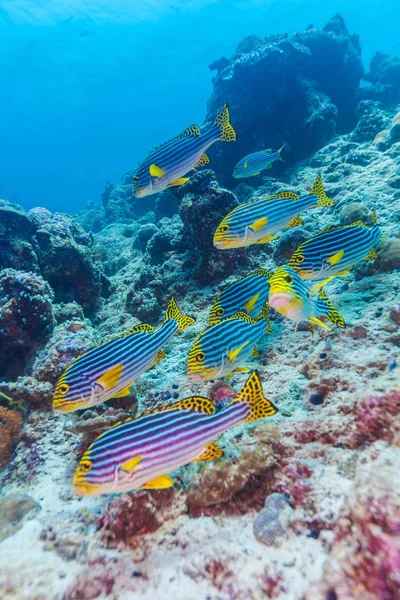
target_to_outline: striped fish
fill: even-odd
[[[280,157],[283,146],[276,152],[272,153],[270,149],[249,154],[240,160],[234,168],[233,177],[236,178],[244,178],[259,175],[262,170],[271,168],[273,162],[277,160],[284,160]]]
[[[219,249],[226,249],[243,247],[255,244],[267,243],[274,238],[273,233],[284,227],[292,227],[302,224],[302,219],[298,217],[299,213],[308,208],[319,206],[333,206],[333,201],[326,195],[320,175],[318,176],[308,195],[301,197],[292,192],[281,192],[273,196],[238,206],[225,217],[216,230],[213,241],[215,247]]]
[[[230,317],[240,311],[245,312],[254,319],[259,316],[263,308],[266,304],[268,300],[269,288],[268,280],[271,274],[267,269],[259,268],[231,285],[221,292],[212,306],[210,311],[209,322],[209,326],[215,325],[223,319]]]
[[[163,359],[166,355],[162,348],[172,335],[183,330],[194,322],[193,318],[182,314],[173,297],[169,303],[163,324],[156,332],[151,325],[139,324],[124,334],[108,341],[90,350],[78,358],[63,374],[58,381],[53,398],[53,408],[56,412],[67,413],[80,409],[91,407],[113,398],[123,397],[130,394],[129,388],[140,375]]]
[[[260,380],[257,374],[253,372],[239,393],[234,398],[229,406],[218,412],[211,401],[202,397],[190,397],[162,409],[145,413],[115,426],[100,435],[83,455],[73,478],[73,484],[77,493],[82,495],[126,492],[137,489],[157,489],[171,487],[175,483],[167,473],[192,462],[210,461],[223,456],[223,451],[214,441],[219,435],[238,424],[272,416],[277,412],[277,408],[264,396]]]
[[[154,149],[143,161],[139,166],[133,178],[133,194],[137,197],[143,197],[160,192],[168,187],[181,185],[187,181],[183,176],[193,169],[207,164],[211,161],[205,152],[215,141],[236,141],[236,133],[230,123],[228,107],[226,103],[217,116],[212,126],[201,132],[197,125],[192,125],[178,136]]]
[[[194,382],[200,382],[204,380],[217,379],[229,375],[234,372],[249,371],[242,366],[251,355],[256,355],[254,346],[261,337],[271,329],[268,318],[268,308],[264,307],[258,320],[253,320],[248,314],[240,312],[226,319],[207,329],[197,337],[189,353],[187,361],[187,369],[188,377]]]
[[[270,286],[269,301],[270,306],[281,314],[297,323],[304,321],[308,321],[313,331],[313,325],[317,325],[330,331],[330,328],[320,318],[325,317],[334,324],[339,327],[344,328],[345,324],[343,318],[335,307],[334,307],[323,289],[320,292],[316,300],[311,296],[310,289],[303,279],[291,268],[286,265],[278,268],[269,281]]]
[[[381,237],[381,230],[376,224],[371,228],[366,227],[360,220],[350,225],[329,227],[301,244],[290,259],[288,265],[293,269],[304,279],[317,279],[328,278],[315,287],[314,292],[324,285],[336,275],[344,275],[358,263],[363,260],[374,260],[377,256],[374,249]]]

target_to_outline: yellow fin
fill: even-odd
[[[364,258],[364,260],[374,260],[379,257],[378,256],[374,248],[372,248]]]
[[[335,265],[340,262],[344,255],[344,250],[341,250],[330,257],[326,262],[327,262],[332,265]]]
[[[322,288],[318,296],[318,299],[323,302],[328,310],[328,313],[326,313],[327,318],[333,323],[337,326],[341,328],[346,328],[345,322],[342,316],[339,312],[333,305],[330,300],[325,290]]]
[[[205,448],[201,455],[192,461],[194,462],[211,461],[222,457],[224,454],[223,450],[215,443],[209,443]]]
[[[178,137],[196,136],[196,137],[202,135],[198,126],[194,124],[194,125],[191,126],[185,129]]]
[[[283,192],[279,192],[275,195],[274,195],[266,199],[272,199],[276,198],[285,199],[298,200],[299,196],[295,192],[287,191],[281,191]]]
[[[258,358],[260,355],[260,353],[256,346],[253,347],[255,348],[253,348],[251,356],[254,358]]]
[[[156,329],[152,326],[148,324],[141,323],[133,327],[130,331],[131,333],[142,332],[154,332],[155,330]]]
[[[256,244],[261,244],[268,243],[273,240],[277,238],[279,236],[275,236],[268,234],[266,235],[258,240],[257,240]]]
[[[106,390],[110,389],[117,385],[120,379],[122,372],[123,368],[123,364],[117,364],[104,373],[96,382],[100,385]]]
[[[273,416],[278,410],[268,399],[264,397],[261,382],[257,373],[253,372],[249,377],[237,396],[233,399],[232,404],[238,403],[239,402],[249,404],[250,411],[244,421],[249,422],[265,417]]]
[[[246,161],[243,166],[244,166],[244,169],[247,169],[248,167],[248,162]]]
[[[156,165],[155,164],[151,164],[149,168],[149,171],[150,175],[155,177],[160,178],[164,176],[165,175],[165,171]]]
[[[260,294],[257,294],[244,305],[245,309],[250,313],[254,308],[257,301],[260,297]]]
[[[250,369],[245,367],[238,367],[232,372],[235,373],[246,373],[250,371]]]
[[[268,280],[271,276],[273,274],[266,269],[262,268],[259,268],[254,271],[248,274],[247,277],[254,276],[263,276],[268,278]]]
[[[142,489],[164,489],[173,486],[174,482],[172,478],[167,475],[162,475],[152,480],[141,486]]]
[[[268,218],[266,217],[264,217],[257,220],[250,225],[251,229],[256,232],[260,231],[267,223],[268,222]]]
[[[331,276],[319,283],[311,289],[309,293],[310,295],[314,293],[319,290],[333,279],[334,279],[334,276]]]
[[[312,317],[307,320],[310,322],[310,323],[318,325],[323,328],[329,331],[331,331],[331,330],[324,322],[319,319],[315,317]]]
[[[204,166],[209,163],[210,163],[210,159],[204,152],[200,157],[199,161],[193,166],[196,167],[200,167]]]
[[[136,467],[143,457],[140,455],[129,459],[119,467],[121,469],[126,471],[133,472]]]
[[[334,204],[333,200],[327,196],[324,188],[322,178],[319,174],[310,190],[309,195],[315,195],[318,197],[318,201],[317,206],[333,206]]]
[[[198,412],[206,414],[211,415],[215,413],[215,406],[212,401],[205,397],[201,397],[193,396],[184,399],[173,404],[162,408],[161,411],[172,410],[186,410],[194,412]]]
[[[132,386],[134,382],[131,382],[129,385],[119,392],[117,394],[113,395],[113,398],[120,398],[124,397],[129,396],[131,395],[130,388],[130,386]]]
[[[167,187],[178,186],[182,185],[188,181],[189,181],[189,178],[184,178],[182,177],[168,184]]]
[[[228,106],[229,105],[225,104],[224,105],[218,114],[213,124],[214,127],[218,127],[220,130],[220,135],[218,138],[218,140],[230,142],[231,141],[236,141],[237,136],[236,132],[230,123],[229,117],[230,118]]]
[[[295,216],[290,222],[286,224],[286,227],[295,227],[303,224],[303,220],[299,216]]]
[[[169,303],[165,314],[165,318],[164,323],[172,319],[178,323],[178,328],[177,332],[180,333],[195,322],[195,319],[189,316],[182,314],[179,309],[174,297],[172,297]]]
[[[232,362],[234,361],[243,349],[244,348],[250,343],[248,341],[246,342],[237,348],[227,353],[227,358]]]
[[[159,350],[156,356],[156,357],[152,363],[149,368],[151,368],[153,367],[162,361],[167,355],[167,353],[163,350]]]

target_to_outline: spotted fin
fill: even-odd
[[[288,191],[281,191],[283,192],[279,192],[275,195],[267,199],[271,199],[276,198],[285,199],[297,200],[299,199],[299,195],[294,192]]]
[[[315,195],[318,197],[318,201],[317,206],[333,206],[334,204],[333,200],[327,196],[324,188],[322,178],[319,174],[310,190],[310,195]]]
[[[154,360],[151,364],[149,368],[151,368],[153,367],[162,361],[167,355],[167,353],[163,350],[159,350]]]
[[[189,181],[189,178],[183,178],[183,177],[167,184],[167,187],[179,186],[182,185],[188,181]]]
[[[268,221],[268,217],[264,217],[262,218],[261,218],[252,223],[251,226],[250,226],[253,231],[256,232],[260,231],[266,225]]]
[[[134,471],[136,467],[139,463],[143,457],[140,455],[129,459],[119,467],[122,470],[132,472]]]
[[[341,328],[345,328],[345,322],[342,316],[337,309],[333,306],[326,293],[324,289],[321,289],[318,296],[318,299],[324,302],[328,311],[326,315],[329,320],[337,326]]]
[[[104,373],[96,382],[98,384],[102,386],[106,390],[111,389],[117,385],[121,377],[123,366],[122,364],[117,364]]]
[[[162,178],[166,173],[165,171],[153,163],[152,163],[149,168],[149,172],[151,176],[159,178]]]
[[[200,158],[198,162],[193,166],[198,167],[200,167],[205,166],[205,165],[210,163],[210,158],[206,155],[208,154],[203,153]]]
[[[143,489],[163,489],[171,487],[174,483],[173,479],[167,475],[162,475],[152,480],[147,482],[143,485],[140,487]]]
[[[255,348],[253,348],[251,356],[254,358],[258,358],[260,355],[260,353],[256,346],[253,347]]]
[[[209,443],[206,447],[202,454],[193,461],[194,462],[212,461],[216,459],[221,458],[224,454],[223,450],[215,443]]]
[[[265,320],[267,324],[267,328],[266,333],[273,333],[273,330],[270,322],[269,315],[270,306],[268,302],[266,302],[260,314],[257,318],[256,321],[262,320],[263,319]]]
[[[343,249],[341,250],[330,257],[328,258],[326,262],[332,265],[334,265],[338,264],[343,257],[345,253],[345,252]]]
[[[233,319],[237,320],[237,319],[245,321],[249,323],[253,324],[256,322],[251,316],[246,313],[242,311],[239,311],[227,319],[225,320]]]
[[[247,422],[256,420],[265,417],[273,416],[278,410],[268,399],[264,397],[261,382],[257,373],[253,372],[249,377],[237,396],[233,399],[232,404],[239,403],[245,403],[250,407],[249,415],[243,420]]]
[[[290,222],[286,224],[286,227],[290,228],[298,226],[303,224],[303,220],[299,216],[295,216]]]
[[[258,299],[259,299],[261,294],[257,294],[246,303],[245,306],[244,306],[247,311],[247,312],[251,313],[253,311]]]
[[[372,248],[364,258],[364,260],[374,260],[379,257],[378,256],[374,248]]]
[[[176,302],[174,298],[172,297],[169,303],[165,314],[165,318],[164,323],[172,319],[178,323],[178,328],[177,333],[181,332],[194,323],[195,319],[187,315],[183,315],[180,311]]]
[[[161,411],[174,410],[184,410],[206,414],[211,415],[215,413],[215,405],[208,398],[193,396],[184,399],[173,404],[162,408]]]
[[[259,268],[254,271],[248,274],[250,275],[247,276],[263,276],[268,278],[268,280],[271,276],[273,274],[266,269],[262,268]]]
[[[230,123],[230,118],[228,106],[229,105],[225,104],[224,105],[218,114],[213,124],[213,127],[217,127],[220,129],[220,133],[219,140],[228,142],[232,141],[236,141],[237,137],[236,132]]]
[[[196,125],[192,125],[184,130],[178,137],[179,138],[190,136],[192,136],[196,137],[201,135],[201,133],[199,127]]]
[[[155,328],[148,324],[142,323],[133,327],[130,331],[131,333],[144,332],[154,332],[155,330]]]
[[[126,397],[131,395],[130,387],[132,386],[134,382],[132,381],[129,385],[119,392],[112,397],[113,399],[115,398],[119,398]]]

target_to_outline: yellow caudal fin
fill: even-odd
[[[231,141],[236,141],[237,137],[236,132],[230,123],[229,109],[227,104],[224,105],[217,115],[215,120],[213,126],[219,128],[221,133],[220,137],[218,137],[218,140],[230,142]]]
[[[333,206],[334,204],[333,200],[327,196],[324,188],[321,175],[318,175],[309,193],[318,196],[318,201],[317,206]]]
[[[321,289],[318,296],[318,300],[323,302],[326,308],[326,312],[324,313],[329,320],[337,326],[341,328],[345,328],[345,322],[342,316],[339,312],[333,305],[329,299],[324,289]]]
[[[172,319],[178,323],[178,328],[177,333],[181,332],[194,323],[195,319],[187,315],[183,315],[179,309],[177,304],[174,298],[172,297],[169,303],[165,314],[165,318],[164,323]]]
[[[242,388],[232,401],[232,404],[237,403],[245,403],[250,407],[250,411],[245,420],[247,422],[254,421],[261,418],[273,416],[278,410],[268,399],[264,397],[262,386],[258,374],[254,371],[249,377]]]

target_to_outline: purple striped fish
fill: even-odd
[[[215,438],[237,424],[271,416],[277,412],[277,408],[264,397],[261,383],[257,373],[253,372],[229,406],[217,413],[215,406],[209,399],[202,397],[190,397],[159,410],[150,411],[116,425],[100,435],[87,450],[82,457],[73,479],[73,484],[77,493],[84,495],[126,492],[137,489],[152,489],[167,488],[173,485],[173,480],[166,473],[192,462],[215,460],[223,455],[222,449],[214,442]]]

